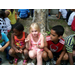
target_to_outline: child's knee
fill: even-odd
[[[28,50],[26,48],[24,51],[24,55],[27,54],[28,54]]]
[[[63,60],[68,60],[68,54],[67,53],[63,56]]]
[[[28,52],[29,51],[25,49],[24,51],[24,55],[26,59],[29,57]]]
[[[35,54],[31,51],[29,51],[29,56],[31,59],[35,59]]]
[[[9,51],[9,55],[11,55],[15,53],[13,49],[10,49]]]
[[[42,57],[44,59],[48,58],[47,57],[47,53],[44,51],[43,50]]]

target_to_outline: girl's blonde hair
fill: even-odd
[[[39,32],[40,32],[40,28],[38,24],[36,23],[32,23],[29,29],[30,34],[33,28],[37,30]]]

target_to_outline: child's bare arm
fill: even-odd
[[[64,45],[63,47],[62,51],[63,50],[60,55],[56,62],[56,64],[60,64],[61,61],[66,51],[66,49]]]
[[[44,36],[43,35],[40,36],[41,38],[40,37],[41,41],[41,45],[37,45],[39,46],[37,47],[41,49],[44,48]]]
[[[11,45],[14,50],[17,50],[17,48],[14,44],[14,32],[11,36]]]
[[[1,50],[2,52],[8,47],[10,42],[8,41],[4,46],[0,48],[0,52]]]
[[[26,39],[25,37],[25,42],[26,44],[25,45],[28,50],[30,47],[30,35],[28,35]]]

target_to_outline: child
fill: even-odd
[[[73,11],[70,15],[67,23],[69,27],[70,27],[72,23],[74,18],[75,18],[75,9],[73,9]]]
[[[29,9],[19,9],[18,12],[19,17],[25,19],[23,18],[28,18],[30,16],[30,12]]]
[[[25,46],[25,38],[27,37],[27,33],[22,31],[24,30],[24,28],[22,24],[18,23],[17,22],[14,26],[13,31],[14,32],[11,36],[11,44],[12,48],[9,52],[10,55],[14,57],[14,64],[17,65],[18,58],[23,58],[23,65],[26,65],[27,63],[28,55],[28,51]]]
[[[8,17],[11,23],[12,27],[13,30],[13,25],[16,24],[17,21],[16,20],[15,15],[17,14],[15,10],[16,9],[9,9],[5,10],[6,17]]]
[[[64,20],[66,19],[67,11],[66,9],[59,9],[59,12],[57,16],[56,14],[57,19],[60,19],[61,17],[62,16]]]
[[[9,54],[10,47],[9,44],[10,43],[8,37],[5,35],[7,34],[1,33],[1,29],[0,31],[0,52],[6,52],[6,58],[8,59],[10,64],[12,64],[13,63],[12,58]],[[0,65],[2,61],[2,58],[0,58]]]
[[[1,32],[5,33],[7,35],[10,30],[11,30],[11,26],[10,21],[6,16],[5,18],[5,12],[4,11],[0,11],[0,26]]]
[[[62,39],[62,36],[64,32],[64,28],[60,25],[55,26],[51,29],[51,33],[50,36],[48,36],[46,37],[46,43],[45,43],[45,47],[44,48],[45,51],[43,52],[43,58],[45,61],[48,61],[48,58],[52,60],[52,63],[54,65],[54,64],[60,64],[62,59],[65,60],[69,59],[67,58],[67,54],[65,53],[65,47],[64,44],[65,44],[65,42],[64,39]],[[54,61],[54,60],[56,60]],[[55,61],[56,61],[56,62]],[[50,64],[50,63],[49,63]]]
[[[29,49],[30,47],[29,53],[29,57],[32,59],[37,59],[37,65],[42,65],[42,53],[44,46],[44,38],[42,34],[40,33],[40,29],[38,25],[36,24],[38,23],[32,23],[30,27],[30,33],[27,38],[28,40],[29,38]]]
[[[73,11],[73,9],[71,9],[67,12],[66,19],[67,23],[70,15]]]
[[[75,57],[75,34],[73,35],[71,35],[65,38],[65,46],[68,54],[70,65],[73,65],[73,57]]]

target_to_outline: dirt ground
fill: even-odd
[[[56,19],[48,19],[48,24],[50,28],[50,30],[53,26],[58,25],[62,25],[64,27],[65,31],[63,37],[66,37],[70,35],[74,34],[74,31],[71,30],[71,27],[68,27],[67,22],[65,20],[59,19],[60,20]],[[25,19],[21,19],[19,18],[18,22],[22,23],[24,26],[25,30],[24,31],[28,33],[29,33],[29,26],[30,26],[32,22],[32,18]]]

